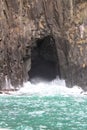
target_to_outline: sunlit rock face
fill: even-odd
[[[29,75],[33,62],[31,56],[32,58],[32,47],[34,50],[34,45],[37,41],[37,39],[39,40],[43,39],[48,36],[54,37],[53,38],[55,42],[56,52],[57,57],[56,64],[53,68],[56,68],[59,76],[65,79],[68,86],[70,86],[75,85],[73,84],[79,85],[85,88],[87,85],[87,78],[86,80],[87,74],[86,76],[87,66],[87,49],[86,45],[87,41],[87,1],[85,0],[31,0],[8,0],[10,1],[5,0],[1,0],[0,3],[0,87],[5,86],[5,78],[6,76],[9,81],[10,79],[11,84],[14,86],[22,85],[23,82],[29,80],[30,75]],[[52,55],[50,55],[50,57],[45,61],[47,62],[51,59],[53,59]],[[47,58],[46,55],[50,52],[47,50],[45,55],[43,55],[43,57]],[[43,49],[41,50],[44,50],[44,46]],[[42,56],[41,58],[42,61]]]

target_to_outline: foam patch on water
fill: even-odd
[[[52,96],[60,94],[63,95],[84,95],[84,94],[83,90],[79,87],[78,86],[74,86],[71,88],[66,87],[65,81],[63,80],[58,79],[60,78],[56,78],[56,79],[50,82],[46,82],[38,79],[38,83],[37,80],[36,78],[36,80],[34,79],[36,82],[33,83],[35,84],[33,84],[29,82],[24,83],[23,87],[21,88],[20,89],[20,90],[15,93],[19,95],[25,94],[29,95],[33,95],[48,96]]]

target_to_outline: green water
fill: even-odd
[[[13,130],[87,130],[87,99],[86,95],[85,97],[65,96],[61,95],[49,96],[43,96],[33,95],[31,96],[0,96],[0,128],[7,128]]]

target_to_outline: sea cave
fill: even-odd
[[[59,64],[57,54],[55,42],[54,38],[51,36],[47,36],[41,39],[37,39],[36,41],[33,45],[31,51],[31,69],[28,73],[29,75],[29,79],[31,82],[33,78],[34,79],[38,78],[42,79],[46,81],[50,81],[56,78],[56,76],[59,76],[60,78]]]

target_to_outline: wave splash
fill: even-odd
[[[28,82],[24,83],[23,87],[19,89],[16,93],[16,94],[21,95],[25,94],[30,95],[36,95],[45,96],[49,96],[60,95],[58,94],[63,95],[82,95],[86,94],[81,88],[77,86],[73,86],[72,88],[68,88],[66,85],[64,80],[61,80],[57,77],[56,79],[50,82],[47,82],[40,79],[41,78],[33,79],[33,82],[35,83]]]

